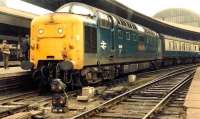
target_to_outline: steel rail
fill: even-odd
[[[113,105],[118,103],[124,100],[125,99],[131,94],[146,87],[156,83],[160,81],[171,77],[177,75],[188,72],[189,71],[190,71],[194,70],[196,66],[197,66],[199,65],[195,65],[193,66],[179,69],[166,74],[166,75],[160,77],[143,85],[136,88],[130,90],[110,100],[92,109],[75,116],[70,119],[78,119],[87,118],[110,107]]]
[[[188,76],[184,78],[186,79],[183,79],[184,81],[180,83],[175,86],[174,87],[170,92],[170,93],[163,98],[156,106],[145,115],[142,119],[147,119],[152,115],[155,113],[157,112],[155,111],[158,111],[165,102],[168,101],[168,100],[171,96],[173,94],[184,85],[191,80],[192,80],[192,76],[191,78],[192,74],[194,74],[194,72],[193,72]]]
[[[176,66],[170,67],[158,69],[151,71],[144,72],[140,72],[135,75],[139,76],[144,75],[148,75],[155,74],[155,73],[169,70],[173,70],[187,67],[187,65],[180,65]]]

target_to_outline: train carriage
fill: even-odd
[[[192,62],[192,60],[197,60],[200,56],[199,42],[197,41],[188,40],[180,38],[164,35],[163,36],[163,41],[162,39],[163,43],[163,59],[171,59],[176,62],[180,62],[184,63],[188,62]],[[182,61],[179,61],[180,60]]]
[[[30,61],[22,63],[23,69],[31,68],[35,70],[34,76],[37,80],[39,78],[43,82],[48,81],[48,85],[54,78],[60,78],[63,82],[72,86],[78,85],[81,86],[83,80],[92,83],[107,79],[111,79],[124,73],[128,73],[153,67],[160,66],[162,62],[168,62],[168,59],[177,59],[177,57],[188,58],[195,57],[195,55],[189,56],[191,53],[188,54],[186,49],[190,47],[194,47],[195,51],[191,49],[187,51],[195,52],[198,58],[199,46],[197,42],[192,44],[191,41],[185,40],[184,45],[185,51],[179,49],[183,40],[171,39],[165,39],[167,38],[145,27],[115,15],[92,7],[81,3],[72,2],[63,6],[54,13],[49,14],[37,17],[32,21],[31,28],[30,53]]]

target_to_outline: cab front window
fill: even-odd
[[[64,12],[76,14],[80,15],[93,16],[94,16],[94,12],[89,8],[86,6],[79,5],[73,4],[69,4],[65,5],[59,8],[56,12]]]
[[[91,16],[94,16],[93,12],[89,9],[83,6],[78,5],[74,5],[73,7],[72,5],[71,13],[78,14],[85,15],[89,16],[87,15]]]

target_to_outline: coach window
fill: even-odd
[[[172,43],[168,42],[169,46],[169,49],[167,50],[171,50],[171,44]]]
[[[174,42],[174,51],[177,51],[177,44],[178,43]]]
[[[188,51],[190,51],[190,44],[188,44]]]
[[[200,51],[200,44],[199,46],[199,53]]]
[[[183,51],[187,51],[187,47],[185,42],[184,44],[184,48],[185,50]]]
[[[85,52],[88,53],[97,53],[97,32],[96,28],[91,27],[89,26],[85,26]]]
[[[190,51],[190,46],[188,42],[187,45],[187,51]]]
[[[180,43],[183,45],[181,45],[182,47],[182,51],[185,51],[185,43],[184,42]]]
[[[196,45],[193,44],[193,51],[196,51]]]
[[[194,51],[194,45],[192,44],[189,46],[191,47],[191,51]]]
[[[197,51],[197,47],[198,46],[194,45],[194,51]]]
[[[100,17],[99,22],[100,26],[106,28],[110,28],[112,26],[112,22],[111,18],[107,15],[103,13],[99,12],[99,19]]]
[[[192,51],[192,44],[190,44],[189,47],[190,47],[190,51]]]
[[[189,44],[185,43],[185,51],[188,51],[188,45]]]
[[[186,42],[185,45],[185,51],[188,51],[188,46]]]
[[[179,42],[179,51],[182,51],[182,42]]]
[[[169,41],[169,50],[172,51],[174,50],[173,43],[173,41]]]

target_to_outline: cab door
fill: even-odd
[[[110,16],[110,18],[112,23],[111,26],[112,24],[111,29],[111,33],[110,46],[111,44],[110,49],[110,53],[109,58],[112,59],[116,56],[115,50],[116,51],[115,45],[116,45],[115,41],[116,35],[115,37],[116,32],[114,31],[116,31],[116,27],[115,23],[114,18]]]
[[[114,30],[113,30],[111,17],[108,15],[103,13],[99,13],[98,27],[99,43],[99,52],[100,56],[98,56],[102,59],[106,59],[115,57],[114,56]]]
[[[123,30],[119,28],[118,28],[116,36],[117,38],[117,43],[116,47],[117,51],[115,52],[117,52],[117,56],[119,57],[123,57],[124,53],[125,53],[124,50],[124,30]]]

